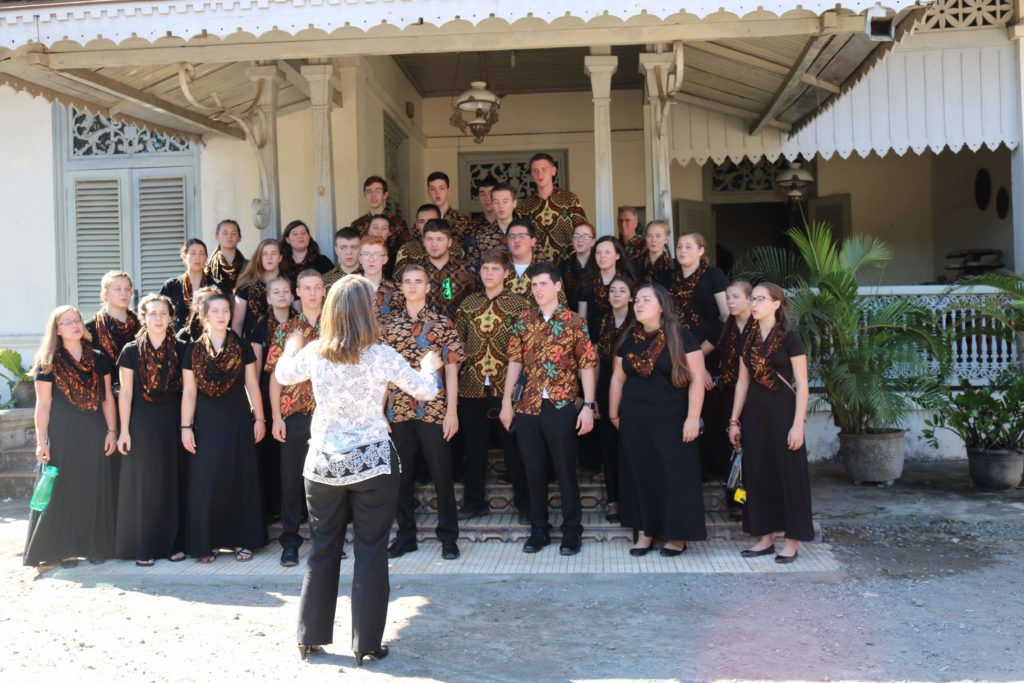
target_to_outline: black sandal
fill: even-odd
[[[155,559],[150,559],[148,560],[135,560],[135,567],[151,567],[155,565]]]

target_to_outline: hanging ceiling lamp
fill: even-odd
[[[472,134],[475,142],[479,144],[490,131],[493,124],[497,122],[500,105],[500,97],[487,89],[487,82],[483,80],[470,82],[470,88],[452,99],[452,113],[449,120],[452,125],[464,134]],[[483,59],[481,54],[481,76],[486,77]],[[456,79],[458,74],[458,54],[457,56],[455,73]]]
[[[808,187],[814,182],[814,178],[810,172],[802,166],[800,161],[790,161],[787,168],[777,171],[774,184],[776,189],[785,193],[788,201],[799,202],[803,197]]]

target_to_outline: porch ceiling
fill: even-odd
[[[0,45],[0,82],[53,100],[85,106],[102,113],[189,136],[221,134],[243,137],[241,129],[227,116],[214,114],[213,110],[246,108],[258,90],[245,71],[256,62],[277,64],[283,74],[278,93],[278,107],[285,111],[308,103],[308,88],[299,72],[304,58],[322,59],[351,53],[351,41],[308,36],[287,39],[276,29],[266,34],[222,41],[211,36],[185,41],[171,36],[151,43],[132,38],[120,46],[73,45],[63,40],[45,48],[38,44],[12,52]],[[615,23],[620,30],[605,34],[620,62],[612,83],[615,89],[642,89],[637,56],[667,28],[672,28],[683,42],[684,72],[679,100],[748,118],[754,134],[767,125],[785,129],[800,125],[833,97],[853,84],[889,46],[872,42],[862,33],[864,18],[841,9],[818,18],[798,10],[801,19],[761,16],[704,21],[685,20],[643,21],[642,31],[637,19],[595,18],[585,30],[579,26],[554,32],[564,37]],[[559,48],[541,48],[505,49],[508,34],[522,37],[545,32],[561,20],[549,24],[507,27],[503,38],[483,48],[475,39],[492,34],[452,27],[448,46],[467,47],[459,52],[430,49],[418,54],[393,54],[399,50],[413,51],[412,38],[372,42],[373,46],[389,45],[395,59],[423,96],[452,96],[485,73],[490,87],[500,95],[560,91],[588,91],[591,85],[582,67],[589,50],[566,39]],[[192,101],[185,97],[179,84],[179,63],[193,64]],[[899,13],[904,29],[924,10],[912,7]],[[780,24],[814,18],[808,25]],[[334,45],[334,53],[321,52]]]

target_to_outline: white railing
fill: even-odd
[[[1018,350],[1016,342],[983,332],[986,327],[995,329],[998,323],[984,319],[976,320],[975,316],[985,302],[1001,295],[997,290],[987,287],[974,287],[968,290],[951,290],[949,286],[935,285],[931,286],[905,286],[861,287],[860,294],[881,306],[897,298],[910,298],[916,303],[938,313],[941,326],[948,331],[962,328],[969,320],[980,330],[978,334],[952,341],[952,375],[949,382],[954,385],[965,379],[976,385],[985,385],[991,383],[1001,370],[1018,362]]]

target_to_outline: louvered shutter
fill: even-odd
[[[181,274],[183,267],[179,252],[187,236],[187,177],[179,174],[166,174],[157,176],[137,176],[137,192],[136,211],[138,230],[138,249],[137,290],[141,295],[158,291],[165,280]]]
[[[90,317],[100,308],[99,285],[102,275],[108,271],[122,268],[122,226],[124,213],[123,176],[104,177],[87,174],[75,174],[71,178],[69,209],[71,230],[71,250],[75,255],[74,277],[72,283],[71,302],[79,307],[86,318]]]

